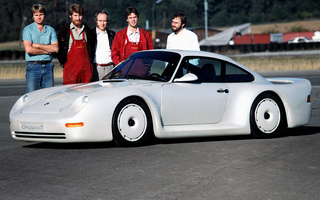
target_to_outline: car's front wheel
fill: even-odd
[[[151,115],[149,110],[147,106],[144,102],[137,98],[129,98],[124,100],[116,107],[113,118],[112,124],[112,128],[115,141],[118,145],[129,146],[135,146],[143,144],[151,137],[152,129]]]
[[[268,138],[276,136],[284,127],[285,121],[285,113],[282,103],[278,97],[272,94],[266,94],[262,94],[257,97],[252,106],[250,113],[250,120],[252,135],[256,137],[263,138]]]

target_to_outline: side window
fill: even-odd
[[[248,72],[229,63],[226,63],[226,69],[225,82],[250,82],[254,80],[254,77]]]
[[[189,57],[187,57],[183,59],[176,74],[175,78],[180,78],[186,74],[188,73],[192,73],[198,76],[200,70],[198,66],[199,64],[199,58]]]
[[[188,73],[192,73],[196,75],[198,77],[198,81],[197,82],[205,83],[216,82],[222,82],[222,75],[221,77],[222,71],[222,62],[218,60],[211,59],[199,57],[188,57],[184,59],[183,60],[179,69],[176,75],[176,78],[179,78]]]

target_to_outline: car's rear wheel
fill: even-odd
[[[112,127],[114,137],[115,141],[118,145],[127,146],[135,146],[145,144],[147,140],[151,137],[152,128],[151,115],[149,110],[147,106],[144,102],[137,98],[130,98],[123,101],[117,106],[113,116]]]
[[[278,97],[273,94],[269,94],[265,93],[258,96],[255,100],[252,106],[250,113],[250,120],[252,135],[256,137],[263,138],[267,138],[274,137],[284,128],[285,120],[285,112],[282,103]]]

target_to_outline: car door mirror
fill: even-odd
[[[192,82],[198,80],[198,78],[195,74],[191,73],[189,73],[185,74],[183,77],[175,79],[174,78],[174,82]]]

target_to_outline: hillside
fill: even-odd
[[[320,31],[320,20],[305,20],[303,21],[299,21],[284,23],[263,24],[259,25],[252,25],[251,28],[251,33],[255,34],[268,33],[283,33],[294,32],[313,31]]]
[[[282,23],[278,23],[258,24],[252,24],[251,27],[251,33],[254,34],[259,34],[278,33],[301,32],[308,31],[320,31],[320,20],[304,20],[302,21],[298,21]],[[231,27],[220,27],[216,29],[223,30],[225,30]]]

